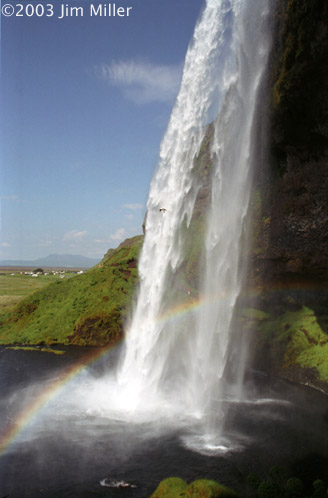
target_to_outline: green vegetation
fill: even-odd
[[[276,30],[270,63],[271,107],[264,101],[263,112],[270,111],[272,119],[271,142],[277,169],[266,176],[266,163],[260,165],[250,202],[252,248],[250,252],[252,272],[249,279],[254,287],[269,285],[271,276],[283,284],[289,277],[314,278],[322,273],[326,261],[320,257],[327,253],[318,233],[325,238],[326,214],[326,156],[323,167],[313,162],[313,157],[320,157],[327,148],[328,84],[327,62],[328,58],[328,2],[324,0],[277,0],[276,5]],[[123,323],[129,311],[137,278],[137,259],[142,240],[140,237],[125,242],[116,250],[110,249],[101,264],[81,275],[56,282],[44,288],[54,277],[41,275],[37,278],[6,275],[0,277],[0,344],[51,344],[102,345],[116,342],[122,337]],[[320,381],[328,383],[328,317],[305,299],[306,307],[282,305],[278,311],[272,303],[261,311],[249,308],[241,311],[239,318],[241,326],[256,331],[256,348],[271,367],[284,374],[296,369],[310,372]],[[184,220],[181,240],[175,240],[176,245],[183,242],[184,259],[174,275],[167,274],[168,286],[167,306],[189,304],[198,296],[199,276],[202,272],[204,235],[206,228],[206,211],[211,193],[211,147],[214,127],[210,124],[207,128],[202,145],[193,165],[194,182],[192,186],[196,196],[195,208],[189,224]],[[311,229],[318,224],[317,234]]]
[[[121,339],[123,334],[123,324],[130,309],[134,289],[137,282],[137,261],[143,237],[139,236],[123,242],[116,250],[110,249],[100,264],[81,275],[75,276],[69,280],[62,279],[42,289],[42,285],[53,281],[54,277],[41,275],[37,277],[15,276],[7,276],[8,281],[7,290],[2,292],[4,301],[8,302],[10,293],[15,294],[15,299],[11,299],[12,308],[0,309],[0,344],[65,344],[99,346],[115,343]],[[213,125],[208,125],[200,151],[193,165],[195,182],[194,186],[196,198],[194,212],[189,224],[185,220],[183,229],[184,259],[175,275],[166,275],[173,285],[167,285],[170,290],[167,297],[167,306],[190,301],[197,297],[200,266],[206,222],[206,210],[210,195],[211,154],[210,147],[213,136]],[[16,279],[16,288],[9,287],[15,281],[9,279]],[[28,282],[26,290],[22,290],[23,284]],[[176,294],[172,293],[172,288],[176,289]]]
[[[281,314],[275,315],[271,315],[259,311],[250,313],[248,309],[241,314],[251,320],[257,331],[257,349],[266,351],[266,355],[270,355],[275,367],[288,374],[288,370],[296,367],[298,368],[311,369],[311,380],[319,379],[319,381],[328,382],[328,334],[324,331],[327,318],[325,315],[319,315],[309,308],[304,306],[296,311],[287,311]]]
[[[59,280],[59,276],[49,275],[41,275],[36,278],[29,275],[22,274],[13,271],[13,272],[0,274],[0,313],[6,311],[7,311],[17,304],[20,300],[34,292],[44,287],[50,283]],[[68,275],[72,277],[72,274]]]
[[[137,261],[142,242],[142,236],[137,236],[124,242],[115,250],[110,251],[101,263],[83,274],[75,276],[69,279],[61,279],[32,294],[18,303],[10,312],[0,314],[0,344],[47,344],[104,345],[117,342],[121,339],[123,332],[123,323],[130,308],[133,293],[137,280]]]
[[[316,479],[312,482],[307,482],[296,476],[289,476],[287,470],[283,467],[279,465],[274,465],[270,470],[268,476],[263,480],[256,474],[252,473],[247,476],[246,481],[248,487],[253,490],[252,496],[256,496],[258,498],[323,498],[327,497],[327,485],[320,479]]]
[[[49,353],[57,355],[62,355],[66,353],[65,351],[50,348],[46,347],[48,348],[41,347],[43,348],[38,347],[26,346],[14,346],[10,347],[5,348],[7,349],[14,350],[18,350],[35,351]]]
[[[173,498],[183,496],[188,487],[187,483],[183,479],[176,477],[170,477],[161,481],[154,493],[151,496],[151,498]]]
[[[193,481],[189,486],[184,480],[176,477],[172,477],[166,479],[161,482],[155,491],[151,496],[151,498],[178,498],[182,497],[189,498],[202,498],[237,497],[236,493],[228,488],[210,480],[201,479]]]
[[[308,472],[304,473],[301,468],[295,473],[295,469],[288,469],[278,464],[271,467],[268,472],[263,472],[261,476],[252,473],[245,477],[241,477],[241,484],[244,490],[241,496],[247,496],[253,498],[327,498],[328,491],[326,482],[318,477],[318,469],[311,469],[307,468]],[[196,480],[188,485],[183,479],[176,477],[170,477],[162,481],[150,498],[205,498],[228,497],[239,496],[234,491],[214,481],[203,479]],[[306,463],[301,463],[301,467]]]
[[[134,289],[137,282],[137,261],[143,237],[139,236],[123,242],[116,250],[110,249],[100,264],[81,275],[77,275],[68,281],[64,279],[56,282],[28,296],[19,288],[11,309],[0,310],[0,344],[64,344],[100,346],[118,342],[123,336],[123,325],[130,308]],[[172,283],[167,298],[167,306],[188,301],[197,296],[198,283],[206,220],[206,209],[210,194],[210,178],[211,162],[210,146],[213,135],[213,125],[208,125],[198,157],[194,161],[194,169],[196,201],[193,216],[188,226],[186,219],[184,225],[184,260],[176,273],[168,276]],[[55,277],[40,275],[36,278],[29,277],[30,286],[29,293],[38,288],[37,284],[50,281]],[[8,279],[19,278],[8,275]],[[172,288],[177,290],[173,296]]]

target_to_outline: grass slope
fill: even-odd
[[[15,273],[15,276],[8,272],[0,275],[0,313],[8,311],[24,298],[36,291],[46,286],[55,281],[60,280],[60,278],[56,276],[50,275],[49,276],[41,275],[36,278],[29,275]]]
[[[137,261],[143,238],[141,235],[123,242],[116,250],[109,251],[102,262],[85,273],[71,278],[58,281],[36,292],[19,302],[11,312],[1,314],[0,327],[0,344],[47,344],[104,345],[116,342],[123,336],[123,324],[130,307],[135,286],[138,278],[137,271]]]
[[[38,345],[43,344],[65,344],[99,346],[117,342],[123,335],[123,323],[128,313],[137,279],[137,261],[143,238],[142,236],[137,236],[122,243],[117,250],[110,249],[100,264],[83,274],[72,278],[68,281],[59,281],[43,289],[20,301],[10,312],[0,313],[0,344]],[[178,302],[188,301],[197,295],[201,256],[206,225],[206,210],[210,196],[211,156],[210,149],[213,136],[213,125],[208,125],[200,151],[194,162],[195,189],[197,187],[197,196],[192,220],[188,227],[184,224],[184,249],[185,257],[178,270],[170,278],[168,304],[176,306]],[[178,289],[174,294],[171,289]]]

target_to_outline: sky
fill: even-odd
[[[34,259],[52,254],[78,254],[100,259],[110,247],[116,247],[124,239],[141,233],[150,180],[158,162],[159,149],[179,87],[186,51],[204,0],[115,0],[116,8],[123,7],[122,16],[90,16],[90,4],[97,8],[108,4],[86,0],[22,0],[20,8],[14,2],[14,16],[1,16],[0,143],[0,260]],[[67,15],[62,18],[62,5]],[[83,7],[78,12],[71,7]],[[132,7],[127,17],[127,7]]]

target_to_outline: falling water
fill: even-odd
[[[139,265],[140,285],[136,308],[127,333],[126,347],[118,373],[118,384],[129,400],[131,410],[151,403],[154,398],[161,395],[161,407],[179,402],[185,411],[203,416],[209,408],[211,399],[220,395],[220,386],[228,356],[234,307],[242,284],[241,258],[244,222],[249,202],[252,176],[256,155],[254,151],[254,119],[258,94],[264,73],[269,50],[269,0],[207,0],[186,56],[181,86],[160,151],[159,165],[151,184],[147,207],[146,233]],[[199,218],[199,200],[204,184],[204,174],[196,173],[206,142],[212,170],[206,236],[200,241],[202,230],[195,220]],[[196,290],[189,291],[190,282],[186,276],[186,259],[194,245],[203,246],[204,267],[200,266],[203,279]],[[242,347],[238,361],[242,372],[244,352]]]

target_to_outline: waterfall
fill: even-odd
[[[178,402],[188,411],[204,415],[213,397],[220,396],[221,383],[228,358],[234,307],[242,285],[241,259],[244,224],[249,202],[256,152],[254,148],[254,119],[258,95],[265,69],[270,45],[269,26],[269,0],[207,0],[197,25],[186,56],[181,86],[160,150],[159,165],[151,183],[147,206],[146,233],[139,264],[140,286],[135,310],[127,331],[126,346],[117,374],[118,385],[129,399],[131,409],[149,403],[156,395],[171,403]],[[206,174],[211,175],[208,212],[205,220],[198,224],[200,194],[204,188],[204,175],[198,172],[200,159],[205,149],[212,166],[206,165]],[[195,246],[202,250],[202,263],[198,261],[202,277],[198,283],[195,276],[190,292],[190,277],[185,267]],[[244,346],[238,353],[239,373],[243,370]]]

